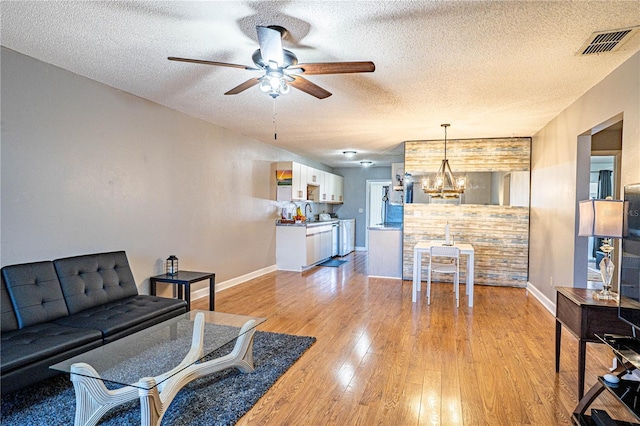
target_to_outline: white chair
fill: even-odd
[[[430,249],[430,253],[427,286],[427,297],[428,305],[430,304],[431,286],[431,278],[432,272],[447,274],[454,274],[454,289],[456,301],[456,307],[459,307],[459,264],[460,252],[459,248],[450,246],[432,246]]]

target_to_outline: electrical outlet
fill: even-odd
[[[358,213],[363,213],[364,212],[363,208],[359,208],[358,211]]]
[[[553,287],[553,276],[550,276],[549,279],[549,286]]]

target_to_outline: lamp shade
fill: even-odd
[[[623,234],[624,201],[618,200],[593,199],[579,202],[579,236],[590,236],[608,238],[621,238]]]

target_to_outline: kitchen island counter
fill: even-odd
[[[403,241],[402,223],[387,223],[368,227],[369,242],[368,269],[369,276],[402,279],[402,245]]]

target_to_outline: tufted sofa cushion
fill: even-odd
[[[70,257],[54,260],[53,262],[59,278],[70,315],[111,302],[134,296],[138,294],[134,278],[128,263],[125,251],[102,253]]]
[[[53,263],[48,261],[6,266],[2,269],[2,275],[8,294],[11,298],[16,319],[19,329],[29,326],[50,321],[68,315],[67,309]],[[3,296],[3,314],[5,309]]]
[[[106,343],[128,335],[186,312],[186,301],[146,295],[139,295],[105,304],[53,321],[57,324],[75,327],[80,327],[100,330]]]
[[[102,334],[96,330],[78,328],[48,323],[43,323],[10,332],[2,333],[0,352],[2,360],[1,371],[3,375],[8,371],[34,362],[43,358],[49,358],[57,354],[65,352],[91,343],[94,348],[102,344]]]

